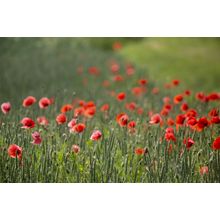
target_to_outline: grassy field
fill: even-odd
[[[110,38],[103,40],[80,38],[73,39],[69,38],[0,38],[0,104],[10,102],[11,110],[3,109],[0,115],[0,182],[154,182],[220,182],[220,175],[219,111],[218,68],[218,40],[214,39],[115,39]],[[36,100],[29,106],[24,106],[23,101],[27,96],[33,96]],[[112,45],[116,40],[122,43],[122,50],[112,51]],[[42,97],[49,97],[48,106],[43,109],[39,103]],[[21,120],[27,117],[32,119],[35,124],[27,123],[26,128],[22,128]],[[37,118],[41,116],[46,117],[49,121],[48,125],[41,125]],[[196,94],[199,90],[210,91],[203,94]],[[169,83],[171,87],[165,89],[163,83]],[[180,78],[180,84],[175,80]],[[39,132],[40,137],[34,133]],[[205,45],[202,50],[203,41]]]
[[[171,79],[176,78],[183,81],[184,85],[190,89],[198,90],[212,91],[220,88],[220,40],[217,38],[152,38],[147,38],[136,42],[128,42],[123,48],[120,53],[122,56],[138,65],[146,67],[149,71],[152,78],[158,79],[161,83],[170,81]]]

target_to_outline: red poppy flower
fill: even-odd
[[[12,158],[16,158],[16,157],[21,160],[22,158],[22,147],[17,146],[19,145],[13,144],[9,146],[8,151],[8,155]]]
[[[214,141],[212,145],[212,149],[215,150],[220,150],[220,136],[218,137],[214,140]]]
[[[117,100],[120,101],[124,100],[126,98],[126,94],[123,92],[119,93],[117,96]]]
[[[130,76],[131,74],[132,76],[135,72],[135,69],[133,65],[129,64],[127,64],[126,67],[126,74]]]
[[[220,99],[220,95],[217,93],[210,93],[207,97],[208,100],[211,101],[216,101]]]
[[[163,100],[164,104],[169,104],[171,100],[170,97],[164,97]]]
[[[219,115],[219,110],[215,108],[214,108],[210,110],[208,114],[210,117],[214,117]]]
[[[120,68],[119,64],[115,63],[114,62],[111,66],[111,70],[113,73],[117,73],[120,69]]]
[[[95,107],[95,103],[92,101],[90,101],[84,104],[85,109],[92,107]]]
[[[131,129],[132,129],[136,127],[136,122],[134,121],[130,121],[127,125],[128,128]]]
[[[33,141],[30,143],[38,145],[41,144],[42,140],[39,132],[36,131],[32,133],[32,135]]]
[[[97,130],[93,131],[93,132],[90,138],[92,140],[98,141],[96,140],[99,140],[102,136],[102,135],[101,131]]]
[[[220,122],[220,117],[219,116],[215,116],[211,118],[211,123],[214,124],[219,124]]]
[[[196,99],[202,102],[207,102],[208,100],[208,99],[203,92],[198,92],[200,93],[196,93]]]
[[[196,127],[197,131],[201,131],[206,127],[208,127],[209,123],[209,122],[206,117],[203,117],[199,119],[196,125]]]
[[[161,114],[155,114],[153,115],[152,115],[150,120],[149,123],[152,124],[157,124],[161,122],[162,120],[161,116],[159,115]]]
[[[100,74],[100,70],[95,66],[91,66],[91,68],[90,66],[88,70],[89,74],[94,75],[96,76]]]
[[[202,176],[206,174],[208,174],[209,170],[208,166],[202,166],[200,169],[200,175]]]
[[[184,114],[180,114],[176,116],[176,124],[179,125],[183,125],[186,118]]]
[[[30,96],[26,97],[23,101],[23,107],[28,107],[32,105],[36,102],[36,98],[32,96]]]
[[[77,124],[70,129],[70,132],[80,133],[84,131],[86,127],[85,124],[81,123],[79,123]]]
[[[144,112],[143,108],[139,107],[138,109],[137,107],[137,114],[142,115]]]
[[[184,112],[188,110],[189,107],[187,103],[183,103],[181,106],[181,110]]]
[[[37,118],[37,120],[38,124],[47,126],[49,122],[46,118],[45,116],[41,116]]]
[[[134,87],[134,89],[133,87],[131,91],[133,95],[137,96],[137,97],[142,95],[146,90],[146,88],[144,87]]]
[[[26,117],[21,120],[21,124],[24,126],[20,127],[26,129],[34,128],[35,124],[35,122],[30,118]]]
[[[56,122],[59,124],[64,124],[67,120],[67,118],[65,114],[63,113],[59,114],[56,118]]]
[[[197,119],[194,117],[189,117],[186,119],[186,123],[187,125],[192,127],[196,125],[197,123]]]
[[[175,142],[176,140],[176,138],[173,132],[166,132],[165,135],[165,140],[167,141],[171,141],[171,140]]]
[[[80,147],[77,145],[73,145],[72,147],[72,151],[76,154],[80,152]]]
[[[159,93],[159,88],[155,87],[156,88],[153,88],[151,92],[153,93],[151,94],[155,94],[155,95]]]
[[[141,79],[137,82],[140,83],[138,84],[142,86],[147,84],[149,82],[145,79]]]
[[[175,122],[172,118],[168,118],[167,121],[167,125],[172,126],[176,123]]]
[[[1,109],[4,114],[8,114],[11,109],[11,104],[8,102],[4,103],[1,104]]]
[[[114,51],[117,51],[121,49],[122,48],[122,44],[121,43],[117,41],[116,43],[115,41],[112,47]]]
[[[194,109],[189,109],[186,113],[186,117],[196,117],[197,115],[197,111]]]
[[[86,108],[84,111],[84,116],[88,118],[91,118],[95,115],[96,111],[96,107],[88,107],[90,108]]]
[[[166,116],[168,115],[170,111],[168,110],[169,109],[163,108],[160,113],[161,115]]]
[[[128,121],[129,120],[128,115],[125,114],[125,113],[121,113],[116,116],[116,120],[121,127],[123,127],[127,125]]]
[[[83,114],[84,112],[84,108],[82,107],[77,107],[79,108],[75,108],[74,111],[74,117],[77,117]]]
[[[63,105],[61,109],[61,113],[65,113],[73,109],[73,106],[70,104],[65,104],[67,105]]]
[[[165,132],[168,133],[174,133],[174,129],[171,127],[167,127],[169,128],[166,128]]]
[[[135,110],[137,106],[135,102],[130,102],[132,103],[126,103],[125,107],[126,105],[126,108],[130,111],[134,111]]]
[[[115,75],[117,76],[114,76],[113,80],[116,82],[121,82],[125,79],[120,75]]]
[[[172,83],[174,86],[178,86],[180,82],[180,81],[176,79],[172,81]]]
[[[187,149],[189,150],[190,149],[192,145],[194,145],[195,142],[190,138],[186,138],[188,139],[184,139],[183,143],[185,144]]]
[[[139,155],[144,155],[145,153],[145,149],[141,148],[140,149],[139,147],[135,149],[135,154],[141,156]]]
[[[40,99],[39,102],[39,107],[42,109],[47,108],[51,103],[52,105],[51,99],[44,97]]]
[[[178,103],[182,102],[183,98],[183,95],[179,94],[180,95],[176,95],[173,100],[173,102],[176,104],[180,104]]]
[[[191,95],[191,91],[189,90],[185,90],[184,94],[187,96],[190,96]]]
[[[108,111],[110,107],[109,108],[109,104],[104,104],[101,108],[100,110],[103,112]]]

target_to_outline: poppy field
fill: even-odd
[[[88,45],[86,39],[64,40],[46,39],[0,39],[0,49],[4,52],[0,53],[0,99],[1,103],[0,122],[0,182],[10,183],[21,182],[30,183],[34,182],[39,183],[165,183],[181,183],[220,182],[220,91],[215,89],[209,91],[198,88],[190,88],[181,80],[176,77],[162,83],[144,67],[123,58],[119,53],[124,44],[116,40],[111,45],[111,50],[101,51]]]

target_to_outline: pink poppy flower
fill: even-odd
[[[161,122],[162,120],[161,116],[159,115],[161,114],[153,114],[155,115],[151,116],[151,119],[149,123],[152,124],[157,124]]]
[[[80,152],[80,147],[77,145],[73,145],[72,147],[72,151],[76,154]]]
[[[39,107],[42,109],[47,108],[51,103],[52,105],[52,103],[51,99],[44,97],[40,99],[39,102]]]
[[[1,108],[1,109],[4,114],[8,114],[11,108],[11,104],[8,102],[4,103],[2,103]]]
[[[93,132],[90,138],[92,140],[98,141],[96,140],[99,140],[102,136],[102,135],[101,131],[97,130],[93,131]]]
[[[45,116],[41,116],[37,118],[37,120],[38,124],[46,126],[50,123],[49,122],[46,118]]]
[[[30,143],[38,145],[41,144],[42,140],[39,132],[36,131],[32,133],[32,135],[33,141]]]

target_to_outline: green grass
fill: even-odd
[[[197,91],[202,90],[207,91],[220,90],[220,40],[215,38],[147,38],[141,41],[133,42],[124,46],[120,53],[124,58],[132,61],[138,65],[144,66],[148,68],[151,77],[157,80],[159,79],[161,83],[169,81],[176,78],[182,80],[184,85]]]

